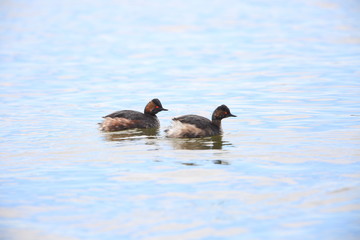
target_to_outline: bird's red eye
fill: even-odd
[[[154,107],[157,108],[159,108],[159,106]]]
[[[224,114],[228,114],[228,112],[224,112]]]

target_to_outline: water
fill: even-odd
[[[358,239],[360,235],[360,104],[359,71],[360,59],[360,3],[353,0],[291,1],[42,1],[9,0],[0,2],[0,84],[1,114],[0,237],[7,240],[28,239],[318,239]],[[166,139],[164,132],[174,116],[190,113],[210,117],[213,109],[225,103],[237,117],[223,120],[224,136],[200,139]],[[161,124],[159,131],[132,130],[115,133],[101,133],[96,127],[102,116],[121,109],[143,110],[146,103],[157,96],[169,111],[158,114]]]

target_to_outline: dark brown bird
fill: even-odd
[[[226,105],[221,105],[215,109],[212,115],[212,121],[204,117],[196,115],[186,115],[174,118],[173,119],[173,123],[171,127],[166,130],[167,137],[184,138],[192,138],[212,136],[218,135],[222,134],[221,123],[221,119],[229,117],[237,117],[231,113],[229,109]]]
[[[160,126],[159,121],[156,115],[158,113],[161,111],[167,111],[167,109],[163,108],[161,102],[157,99],[153,99],[146,105],[143,113],[137,111],[129,110],[123,110],[112,113],[103,117],[105,119],[100,125],[100,130],[109,132],[135,128],[157,128]]]

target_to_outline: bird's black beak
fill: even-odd
[[[228,116],[229,117],[237,117],[237,116],[230,113]]]
[[[168,111],[168,109],[162,108],[160,108],[159,111]]]

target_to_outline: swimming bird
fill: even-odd
[[[156,115],[158,113],[161,111],[168,111],[162,105],[158,98],[153,99],[146,105],[143,113],[137,111],[129,110],[125,110],[117,111],[103,117],[105,119],[100,125],[100,130],[108,132],[136,128],[158,128],[160,125],[159,121]]]
[[[222,134],[221,120],[228,117],[236,117],[235,115],[231,114],[230,109],[225,105],[221,105],[215,109],[212,115],[212,119],[210,120],[204,117],[196,115],[186,115],[178,117],[173,118],[172,126],[166,130],[167,137],[180,138],[194,138],[212,136],[218,135]]]

